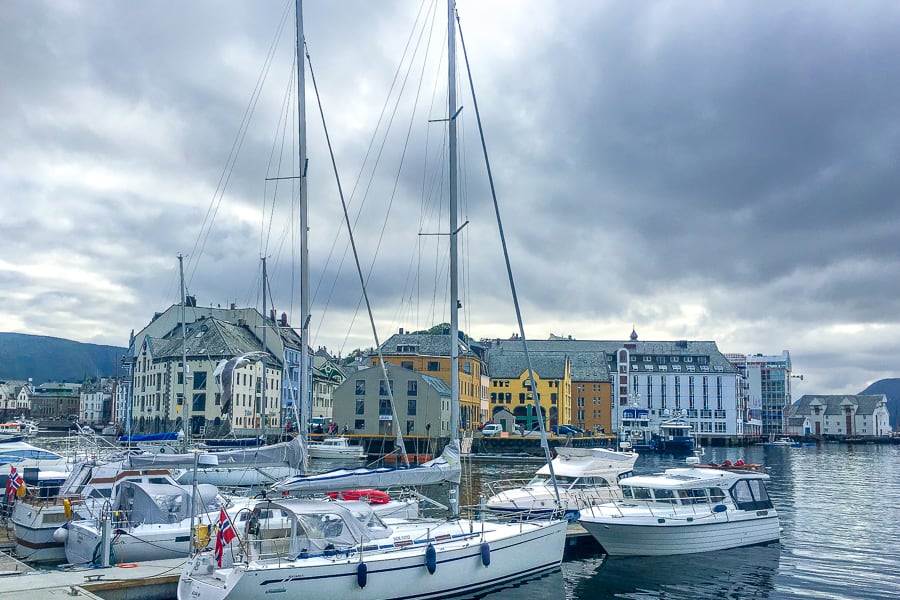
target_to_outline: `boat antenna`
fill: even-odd
[[[535,379],[524,330],[523,322],[510,260],[508,248],[502,222],[493,176],[487,151],[480,113],[477,101],[461,25],[457,14],[456,19],[460,27],[460,39],[468,77],[485,163],[500,238],[510,287],[528,372],[528,376],[532,391],[532,404],[538,419],[541,443],[550,472],[557,503],[560,506],[560,499],[548,442]],[[453,190],[453,181],[451,177],[451,190]],[[451,151],[451,162],[454,155]]]

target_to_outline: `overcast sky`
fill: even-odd
[[[855,393],[879,378],[896,377],[900,342],[900,168],[900,4],[891,1],[691,2],[458,1],[528,336],[569,335],[581,339],[625,339],[634,325],[641,340],[715,340],[722,352],[792,354],[795,393]],[[184,253],[188,288],[201,305],[260,305],[260,256],[268,256],[275,307],[299,324],[296,217],[291,208],[291,180],[265,181],[296,174],[296,99],[292,96],[293,6],[280,0],[172,1],[0,0],[0,224],[0,330],[119,345],[179,297],[176,254]],[[419,3],[307,0],[304,10],[306,37],[345,195],[348,199],[381,340],[400,327],[421,328],[447,319],[446,234],[445,159],[440,158],[447,110],[444,73],[421,65],[444,60],[443,0],[436,7]],[[347,243],[330,162],[308,74],[312,344],[343,352],[373,345]],[[460,83],[461,192],[462,328],[475,337],[508,337],[516,328],[468,88]]]

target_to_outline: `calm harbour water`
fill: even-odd
[[[771,480],[767,486],[780,516],[783,531],[780,544],[666,558],[606,558],[590,550],[569,554],[559,572],[484,596],[491,600],[538,598],[544,599],[653,598],[677,599],[712,598],[894,598],[900,596],[900,453],[900,445],[865,445],[821,444],[815,447],[792,448],[788,447],[708,448],[703,461],[722,462],[725,458],[767,465]],[[529,475],[537,468],[533,465],[486,465],[475,465],[470,476],[475,480]],[[685,464],[682,459],[644,454],[636,464],[636,473],[650,473]]]

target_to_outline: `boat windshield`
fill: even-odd
[[[534,487],[545,486],[552,487],[551,478],[547,475],[536,475],[527,485],[527,487]],[[561,489],[568,489],[573,486],[579,480],[576,478],[556,475],[557,486]]]
[[[724,492],[719,488],[695,488],[674,490],[665,488],[654,488],[635,486],[624,486],[623,494],[625,499],[668,504],[680,504],[685,505],[694,504],[721,503],[724,499]]]

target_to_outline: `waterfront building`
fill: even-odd
[[[650,429],[655,430],[662,421],[679,416],[690,422],[695,433],[706,443],[726,443],[753,435],[755,429],[745,427],[748,411],[743,374],[720,352],[714,341],[640,341],[634,329],[627,341],[600,341],[553,337],[548,340],[529,340],[529,353],[555,353],[566,357],[570,367],[570,384],[575,401],[573,423],[580,426],[578,398],[585,393],[585,426],[596,409],[595,428],[602,428],[607,432],[619,431],[624,410],[646,411]],[[509,340],[494,340],[486,356],[493,383],[495,377],[493,360],[508,350],[521,349],[521,341],[514,338]]]
[[[30,379],[26,382],[16,382],[14,388],[14,392],[16,395],[16,412],[20,415],[26,415],[30,414],[31,408],[31,396],[33,392],[32,380]]]
[[[786,349],[779,355],[755,354],[751,355],[735,354],[725,355],[744,375],[748,410],[747,418],[748,434],[752,434],[754,430],[759,429],[758,434],[769,437],[785,433],[787,429],[786,410],[792,404],[791,383],[793,377],[790,355]]]
[[[866,395],[805,395],[795,404],[790,407],[787,413],[789,423],[797,423],[796,419],[803,418],[803,430],[788,432],[794,435],[811,435],[826,439],[864,438],[885,437],[891,434],[887,404],[887,397],[883,394],[868,394]]]
[[[402,329],[381,344],[381,352],[386,363],[402,367],[432,377],[437,377],[450,386],[450,343],[449,326],[440,333],[408,333]],[[464,430],[475,429],[481,422],[481,405],[484,392],[482,380],[483,365],[481,359],[465,340],[459,338],[459,368],[460,428]],[[369,354],[370,366],[377,366],[378,361],[377,351]]]
[[[536,391],[545,429],[561,424],[571,423],[572,378],[571,365],[568,353],[561,351],[532,350],[529,341],[529,355],[537,389],[533,391],[521,340],[508,340],[495,340],[487,350],[486,356],[490,378],[491,414],[506,409],[515,415],[517,424],[530,431],[536,428],[538,415],[534,411],[533,392]]]
[[[281,427],[285,403],[299,395],[300,338],[289,325],[285,312],[278,319],[274,309],[266,319],[254,308],[197,307],[195,299],[189,296],[183,309],[186,326],[186,346],[194,348],[195,355],[188,360],[188,398],[197,411],[192,411],[190,430],[196,435],[212,435],[225,430],[220,407],[214,402],[221,391],[220,383],[213,381],[212,373],[219,361],[229,359],[243,352],[265,349],[271,355],[266,360],[266,378],[258,362],[243,368],[234,392],[242,394],[232,407],[232,420],[229,424],[236,433],[252,435],[261,432],[260,406],[265,401],[265,427],[268,432]],[[162,313],[156,313],[148,325],[131,337],[128,352],[123,360],[123,395],[128,399],[122,413],[131,412],[131,424],[135,432],[150,432],[180,429],[182,416],[181,332],[182,306],[175,303]],[[147,338],[154,339],[157,351],[163,354],[156,363],[144,361]],[[266,382],[266,389],[242,389],[250,383]],[[146,390],[146,377],[152,377],[160,389]],[[216,342],[217,353],[203,346],[204,341]],[[210,333],[210,323],[225,324]],[[219,339],[222,334],[236,344],[228,344]],[[308,375],[312,381],[312,356]],[[197,379],[192,376],[195,371],[202,373]],[[310,411],[310,395],[306,400]],[[122,421],[129,420],[123,413]]]
[[[104,424],[110,420],[112,406],[113,380],[103,378],[99,380],[86,382],[80,390],[79,422],[86,425],[95,424]]]
[[[381,366],[375,366],[349,374],[347,379],[334,390],[333,418],[342,431],[345,427],[352,433],[357,434],[395,436],[388,386],[392,392],[398,419],[406,435],[425,435],[435,437],[450,437],[450,386],[440,378],[424,374],[409,368],[397,366],[388,362],[385,357],[389,383],[385,382]]]
[[[35,387],[31,397],[32,409],[31,414],[32,418],[38,421],[41,427],[63,427],[70,421],[78,418],[80,409],[80,393],[81,384],[53,382],[46,382]]]

